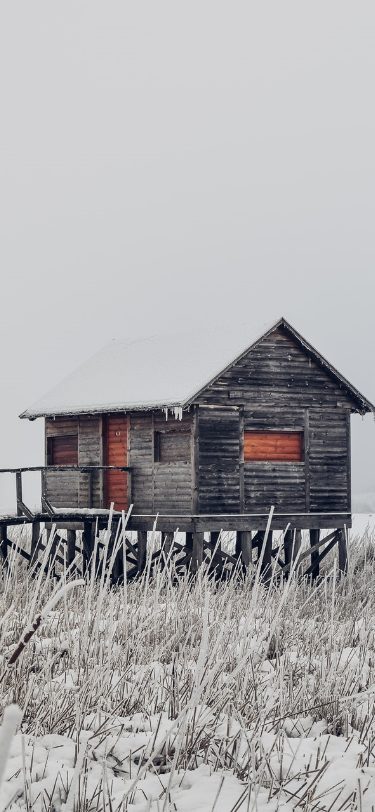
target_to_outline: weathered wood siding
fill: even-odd
[[[145,412],[135,412],[130,414],[129,429],[129,465],[132,469],[132,491],[133,513],[153,513],[153,448],[152,417],[151,413]]]
[[[190,514],[192,510],[192,457],[190,448],[190,456],[188,460],[176,460],[172,462],[154,462],[153,474],[154,478],[153,512]],[[179,435],[181,431],[191,434],[192,413],[184,413],[181,422],[170,415],[167,421],[164,414],[160,411],[153,414],[153,432],[167,433],[170,447],[174,444],[177,450],[180,446]]]
[[[79,465],[103,465],[103,460],[102,451],[103,447],[102,438],[102,416],[97,416],[83,415],[79,417],[79,439],[78,443],[79,453]],[[103,476],[102,472],[94,472],[92,475],[92,507],[103,507]],[[79,507],[86,507],[89,503],[89,475],[81,473],[79,477]]]
[[[245,512],[266,512],[273,503],[279,512],[332,511],[344,511],[350,509],[349,438],[347,416],[352,405],[350,399],[326,370],[311,358],[280,328],[262,341],[201,394],[197,400],[200,407],[211,404],[236,405],[243,408],[243,425],[244,431],[304,431],[304,462],[246,462],[241,465],[239,477],[243,476],[243,507]],[[206,464],[209,442],[200,432],[198,485],[200,512],[218,512],[220,500],[213,492],[210,497],[207,488],[210,468]],[[226,505],[238,503],[238,486],[233,472],[226,478],[224,461],[222,468],[221,490],[225,498],[222,513],[227,511]],[[222,445],[229,454],[233,441],[232,433],[227,433],[223,424],[221,441],[216,437],[215,441],[217,449]],[[215,477],[219,480],[219,461],[217,461]],[[213,421],[216,410],[212,409]],[[221,431],[219,421],[217,431]]]
[[[178,432],[183,431],[191,433],[192,413],[184,413],[182,421],[175,420],[174,416],[170,415],[167,422],[164,414],[160,411],[153,413],[134,412],[130,414],[129,463],[133,470],[132,475],[132,499],[134,506],[132,510],[136,513],[192,513],[192,462],[191,458],[187,461],[155,462],[154,455],[154,440],[155,432],[167,432],[169,436],[169,444],[173,446],[173,439],[178,444]]]
[[[350,473],[349,469],[350,435],[346,412],[339,410],[310,409],[310,507],[311,511],[339,511],[350,510]]]
[[[101,426],[102,420],[101,416],[80,415],[79,417],[58,417],[54,419],[46,418],[46,437],[78,434],[78,465],[102,465],[102,437]],[[85,507],[89,506],[90,492],[89,474],[72,471],[53,471],[53,467],[47,472],[46,483],[46,493],[49,500],[55,507]],[[100,472],[95,472],[92,476],[92,483],[91,490],[93,507],[102,507],[102,476]]]
[[[239,472],[240,452],[239,409],[227,408],[208,408],[200,407],[198,413],[199,448],[198,491],[198,504],[200,513],[240,513],[240,485]]]
[[[170,415],[167,422],[162,411],[130,413],[128,417],[128,464],[132,469],[132,492],[133,512],[146,514],[235,513],[266,513],[272,504],[280,513],[335,512],[350,510],[350,438],[349,417],[353,402],[326,368],[309,356],[283,329],[279,328],[262,340],[214,383],[206,388],[180,422]],[[245,431],[303,433],[303,461],[244,461],[243,435]],[[78,433],[79,464],[103,464],[103,417],[83,415],[46,420],[46,436]],[[48,471],[47,496],[58,507],[83,507],[89,505],[89,476],[73,472],[56,472]],[[93,478],[92,503],[95,508],[103,506],[103,476],[98,473]],[[182,430],[190,435],[190,458],[186,458],[187,442],[177,435]],[[159,460],[154,447],[155,437],[163,451]],[[159,441],[166,431],[169,437],[165,443]]]

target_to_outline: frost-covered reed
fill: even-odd
[[[194,789],[194,774],[213,782],[207,812],[236,812],[241,809],[292,809],[318,810],[373,809],[366,803],[375,791],[375,645],[374,538],[351,540],[348,576],[338,579],[333,552],[317,585],[293,576],[283,583],[275,577],[266,586],[254,573],[225,582],[215,581],[204,566],[196,577],[176,577],[172,561],[154,572],[149,565],[140,580],[113,588],[107,575],[96,581],[93,570],[88,571],[85,586],[62,592],[60,601],[43,610],[57,590],[54,576],[34,577],[16,558],[3,574],[0,597],[0,696],[2,710],[15,702],[22,710],[23,722],[13,752],[14,775],[7,773],[2,808],[92,810],[160,810],[188,809],[182,804],[183,793]],[[42,620],[13,663],[12,656],[36,615]],[[51,751],[59,747],[67,754],[53,774]],[[227,781],[232,781],[233,805],[226,799]],[[61,586],[75,578],[62,572]],[[346,775],[345,780],[337,767],[339,756]],[[188,776],[192,788],[183,790]]]

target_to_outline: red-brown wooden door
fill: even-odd
[[[128,445],[127,430],[128,423],[126,414],[117,413],[106,415],[104,423],[104,436],[105,464],[109,466],[127,467],[127,449]],[[115,510],[127,510],[128,505],[127,490],[127,473],[121,471],[109,470],[106,472],[105,483],[106,506],[108,509],[113,501]]]

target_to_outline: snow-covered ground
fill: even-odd
[[[275,582],[267,589],[257,580],[214,584],[203,571],[194,584],[183,578],[174,584],[172,571],[166,568],[154,578],[112,589],[106,576],[99,583],[90,578],[42,613],[55,586],[53,579],[29,577],[22,565],[3,577],[0,595],[0,696],[3,709],[16,702],[23,714],[20,728],[11,740],[8,762],[0,732],[0,767],[6,767],[0,795],[0,810],[108,810],[226,812],[297,810],[374,812],[375,804],[375,519],[355,516],[351,543],[349,576],[337,580],[334,553],[327,556],[322,581],[315,586],[292,579],[282,584]],[[41,613],[42,620],[14,663],[10,662],[26,630]]]

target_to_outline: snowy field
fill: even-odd
[[[372,516],[355,516],[350,545],[349,574],[339,581],[334,552],[324,560],[323,578],[314,586],[294,577],[282,584],[275,576],[267,590],[254,574],[243,582],[214,583],[204,570],[193,584],[186,578],[175,583],[170,565],[153,576],[149,569],[142,581],[110,589],[107,573],[96,583],[91,577],[64,594],[52,608],[46,607],[54,591],[62,588],[52,577],[30,577],[22,562],[3,574],[0,596],[1,663],[0,668],[2,711],[15,702],[23,716],[15,736],[11,739],[12,710],[5,715],[0,740],[1,810],[67,810],[182,812],[314,811],[375,810],[375,522]],[[36,631],[22,649],[19,642],[38,617]]]

